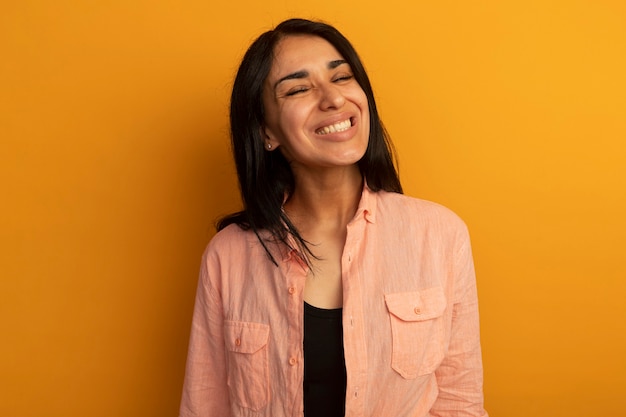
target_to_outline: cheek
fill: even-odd
[[[364,94],[363,98],[363,102],[362,100],[361,106],[363,117],[363,121],[364,121],[367,128],[369,134],[370,123],[369,125],[370,119],[370,115],[368,101],[366,96]]]
[[[293,110],[286,106],[278,104],[273,106],[266,114],[266,122],[274,136],[274,137],[281,145],[285,145],[286,139],[290,137],[295,124]]]
[[[275,139],[275,136],[279,134],[280,128],[280,117],[279,110],[274,102],[267,99],[263,99],[264,119],[264,126],[265,132],[270,138]]]
[[[279,113],[280,123],[283,131],[287,134],[297,134],[304,129],[305,129],[307,120],[310,113],[309,107],[304,103],[290,103],[281,108]]]
[[[368,99],[363,90],[359,88],[355,95],[354,94],[355,100],[355,101],[361,109],[363,117],[369,119],[369,110]]]

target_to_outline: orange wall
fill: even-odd
[[[370,72],[385,122],[397,145],[406,192],[451,206],[468,222],[473,235],[481,305],[486,382],[486,404],[493,417],[560,416],[619,416],[626,408],[626,270],[624,253],[626,230],[626,5],[622,0],[392,1],[337,2],[333,1],[209,1],[115,0],[106,2],[22,0],[3,4],[0,19],[0,416],[169,416],[177,414],[199,259],[216,217],[239,207],[227,140],[227,98],[234,70],[248,43],[263,30],[289,16],[321,17],[337,25],[357,46]]]

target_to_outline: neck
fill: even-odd
[[[312,228],[337,229],[343,230],[352,219],[358,207],[363,187],[363,178],[357,166],[353,166],[327,171],[314,175],[299,176],[295,174],[296,184],[295,190],[285,204],[285,210],[300,232],[306,235],[306,231]]]

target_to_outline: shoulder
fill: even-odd
[[[207,245],[202,257],[200,277],[203,284],[208,288],[215,288],[221,292],[233,286],[241,285],[256,272],[269,268],[271,263],[257,237],[252,230],[244,230],[235,224],[231,224],[217,233]]]
[[[400,222],[406,225],[416,223],[423,226],[434,227],[445,229],[460,230],[465,230],[466,226],[463,220],[452,210],[440,204],[430,201],[392,192],[379,191],[377,201],[377,217],[380,217],[382,221]]]
[[[244,253],[251,250],[255,246],[254,243],[257,238],[253,232],[249,230],[245,230],[235,224],[231,224],[219,231],[218,231],[208,244],[205,251],[205,257],[209,258],[214,256],[221,257],[233,254],[240,256]]]
[[[223,267],[234,268],[257,268],[266,267],[269,265],[275,266],[268,254],[266,247],[275,259],[281,259],[284,254],[284,250],[280,244],[265,230],[260,230],[258,235],[253,231],[249,229],[245,229],[235,224],[230,224],[223,229],[217,232],[208,244],[203,255],[204,263],[218,264]]]

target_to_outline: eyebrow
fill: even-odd
[[[309,72],[304,70],[298,71],[287,75],[279,79],[274,85],[275,90],[279,84],[284,81],[294,79],[300,79],[305,78],[309,76]],[[327,69],[331,70],[336,68],[343,64],[347,64],[347,61],[343,59],[338,59],[340,60],[336,60],[330,61],[327,65]]]

